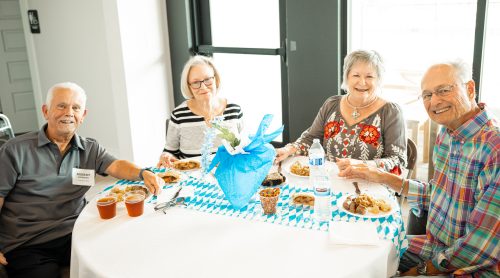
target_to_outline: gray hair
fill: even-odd
[[[49,88],[45,103],[49,109],[53,98],[53,94],[55,90],[55,89],[59,88],[68,89],[76,93],[82,100],[82,109],[85,109],[87,96],[83,88],[82,88],[78,85],[76,83],[70,82],[61,82],[63,83],[58,83]]]
[[[470,65],[464,61],[460,59],[455,60],[444,63],[445,64],[451,66],[454,70],[455,77],[461,80],[460,84],[461,83],[464,83],[469,81],[472,80],[472,69]]]
[[[190,99],[194,97],[189,86],[188,77],[190,71],[192,67],[200,65],[206,65],[212,68],[214,72],[215,83],[217,91],[219,90],[220,86],[220,76],[219,72],[215,66],[212,59],[205,56],[197,55],[190,58],[186,63],[181,74],[181,82],[180,86],[182,94],[186,99]]]
[[[341,88],[347,91],[348,86],[347,85],[347,78],[350,71],[355,64],[359,62],[369,63],[373,66],[376,72],[378,80],[377,85],[378,83],[379,87],[382,82],[383,77],[385,70],[383,63],[383,59],[379,53],[373,50],[356,50],[347,55],[344,60],[343,71],[343,78]]]

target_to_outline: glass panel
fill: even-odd
[[[500,0],[494,0],[489,2],[486,20],[486,29],[483,65],[482,72],[482,80],[480,86],[480,101],[486,103],[488,107],[493,111],[497,118],[500,118],[500,101],[498,101],[498,90],[496,87],[496,83],[495,79],[500,71],[500,52],[497,50],[500,49]]]
[[[212,46],[229,47],[264,48],[280,48],[279,16],[279,0],[253,0],[249,1],[241,0],[211,0],[210,3],[211,28],[212,32]]]
[[[433,139],[429,139],[429,125],[428,116],[421,101],[417,100],[420,93],[420,84],[423,74],[432,63],[460,58],[472,65],[473,55],[475,23],[477,0],[463,0],[459,1],[449,0],[353,0],[351,2],[350,43],[349,48],[353,50],[361,48],[366,49],[372,49],[378,51],[384,59],[386,69],[382,89],[382,97],[400,104],[403,110],[408,129],[408,137],[413,139],[419,147],[419,158],[426,164],[429,160],[429,149],[433,143]],[[427,179],[425,165],[418,167],[417,175],[421,179]]]
[[[255,133],[262,118],[266,114],[273,114],[274,118],[268,131],[272,131],[282,125],[281,77],[280,64],[280,56],[247,55],[239,54],[221,54],[215,53],[214,60],[220,70],[221,78],[221,93],[229,99],[242,107],[244,118],[245,130],[249,133]],[[281,143],[283,141],[281,136],[274,140]]]
[[[384,83],[384,96],[403,105],[415,102],[420,92],[420,81],[425,70],[433,63],[446,60],[460,58],[472,65],[473,55],[476,6],[476,0],[466,0],[460,1],[448,0],[444,1],[426,0],[357,0],[352,1],[351,42],[350,49],[372,49],[378,51],[385,60],[386,72]]]

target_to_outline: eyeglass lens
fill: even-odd
[[[202,83],[206,85],[204,86],[208,86],[207,87],[212,85],[214,77],[210,77],[201,81],[197,81],[193,82],[190,84],[192,88],[197,89],[201,88],[201,85]]]

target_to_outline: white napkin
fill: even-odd
[[[362,221],[358,222],[330,221],[329,226],[329,238],[331,243],[339,245],[378,245],[380,241],[377,231],[377,224],[372,222],[364,222]]]
[[[172,186],[172,187],[165,189],[163,189],[159,195],[157,197],[157,203],[161,203],[166,202],[171,200],[179,188],[179,186]],[[182,193],[182,189],[181,192],[179,193]]]

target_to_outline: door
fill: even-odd
[[[36,114],[37,110],[34,103],[34,98],[29,67],[19,5],[19,1],[15,0],[0,0],[0,111],[9,118],[15,133],[22,133],[38,129]]]

